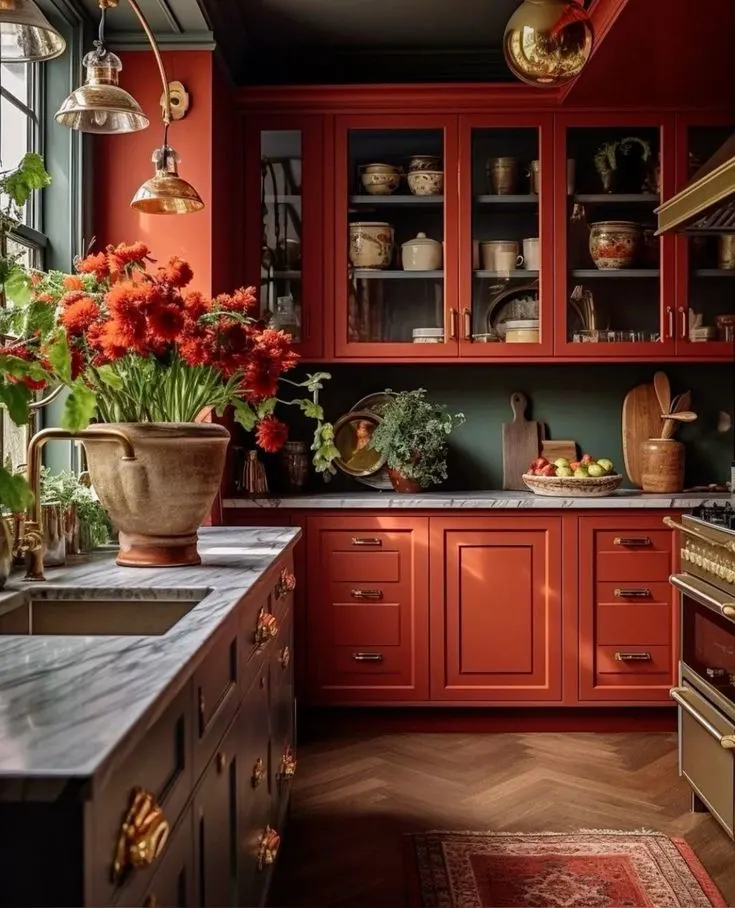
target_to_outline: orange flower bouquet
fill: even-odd
[[[75,275],[56,272],[32,274],[30,301],[0,314],[1,333],[21,338],[0,350],[0,371],[5,373],[4,401],[22,420],[32,392],[62,381],[69,389],[61,425],[75,432],[83,429],[94,419],[103,423],[193,422],[205,408],[214,408],[220,415],[231,405],[237,422],[255,433],[256,443],[267,452],[278,451],[287,439],[288,427],[273,413],[278,403],[297,406],[316,422],[312,451],[315,470],[330,473],[336,452],[331,424],[325,423],[317,396],[329,374],[317,373],[297,383],[283,377],[298,361],[290,336],[265,325],[253,316],[257,303],[252,287],[210,298],[188,288],[194,274],[187,263],[175,257],[155,269],[148,248],[140,242],[118,246],[77,260]],[[308,397],[278,398],[283,385],[308,393]]]

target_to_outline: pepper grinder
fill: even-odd
[[[250,496],[257,497],[261,497],[269,494],[268,484],[264,466],[258,457],[257,450],[248,450],[247,457],[244,471],[243,482],[245,493]]]

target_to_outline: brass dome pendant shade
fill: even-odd
[[[520,80],[534,86],[547,87],[557,87],[570,81],[578,75],[589,58],[593,44],[593,30],[590,18],[579,0],[524,0],[509,20],[504,34],[503,47],[507,65]]]
[[[66,42],[59,32],[52,26],[41,11],[32,0],[0,0],[0,61],[5,62],[40,62],[53,59],[64,53]]]
[[[177,166],[179,159],[177,152],[169,144],[165,144],[154,152],[152,159],[155,165],[155,174],[138,189],[131,202],[131,207],[144,214],[185,214],[195,212],[204,208],[204,203],[194,187],[179,176]]]
[[[143,130],[150,122],[133,96],[118,85],[118,74],[123,66],[118,56],[99,46],[84,57],[83,62],[86,71],[85,84],[71,93],[54,117],[59,124],[82,132],[98,134],[120,134]]]

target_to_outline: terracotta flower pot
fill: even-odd
[[[398,470],[389,468],[388,471],[389,477],[395,491],[402,493],[418,493],[422,491],[420,484],[416,481],[403,476]]]
[[[119,532],[120,550],[116,563],[127,566],[179,566],[200,564],[197,548],[197,531],[210,509],[218,490],[224,467],[229,434],[224,427],[214,424],[186,423],[119,423],[110,425],[124,432],[131,440],[135,453],[135,461],[123,461],[119,444],[108,440],[84,440],[91,480],[100,500]]]

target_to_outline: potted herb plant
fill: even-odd
[[[86,552],[105,544],[109,540],[110,530],[108,517],[93,490],[77,475],[69,470],[55,473],[44,467],[41,471],[41,500],[43,504],[59,503],[64,513],[67,542],[67,553]]]
[[[188,288],[193,276],[190,266],[176,257],[156,268],[144,243],[105,248],[76,262],[76,273],[33,274],[31,302],[0,312],[0,332],[18,339],[0,350],[0,374],[18,415],[26,414],[32,388],[61,383],[69,389],[61,421],[64,428],[82,434],[93,486],[120,534],[119,564],[135,566],[198,564],[197,531],[217,495],[230,435],[223,426],[202,420],[202,412],[233,410],[235,420],[255,434],[257,444],[266,451],[278,451],[288,438],[287,426],[274,414],[279,403],[296,406],[315,421],[312,458],[317,472],[331,472],[334,457],[333,428],[324,419],[318,396],[328,373],[309,374],[301,383],[283,377],[298,361],[289,336],[268,326],[255,317],[256,297],[252,287],[210,298]],[[106,437],[84,438],[83,431],[93,419],[107,424]]]
[[[413,493],[429,488],[447,478],[447,439],[452,430],[464,422],[463,413],[451,414],[443,407],[427,400],[425,388],[398,393],[387,403],[381,413],[382,420],[373,432],[369,443],[371,447],[385,457],[391,481],[395,491]]]

